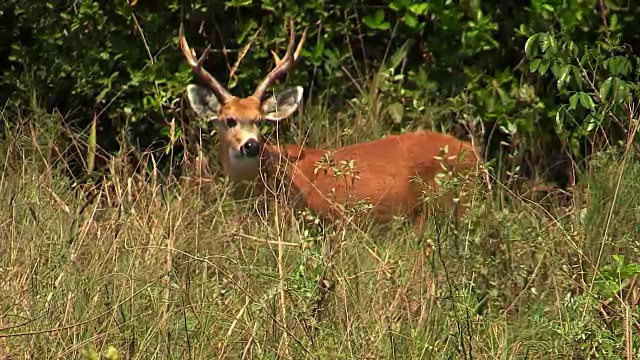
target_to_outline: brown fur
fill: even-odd
[[[407,216],[417,225],[422,225],[425,216],[422,198],[425,192],[434,191],[439,187],[435,179],[437,173],[445,171],[440,162],[445,162],[459,172],[468,172],[476,169],[478,159],[472,145],[449,135],[425,131],[420,131],[399,135],[392,135],[385,138],[331,150],[304,148],[293,145],[289,145],[279,148],[269,145],[265,146],[265,156],[262,166],[262,173],[273,173],[277,167],[276,161],[285,166],[285,182],[292,205],[298,208],[308,208],[319,214],[332,219],[344,216],[342,206],[348,202],[352,204],[362,201],[373,206],[372,211],[373,218],[380,223],[389,222],[394,216]],[[355,170],[350,175],[348,169],[345,176],[336,176],[335,169],[321,164],[327,162],[322,160],[328,153],[334,164],[353,161]],[[441,202],[446,208],[451,209],[453,204],[450,197]],[[446,146],[449,151],[440,159],[436,159]],[[457,215],[463,214],[458,208]]]
[[[263,116],[260,108],[261,102],[253,97],[241,98],[233,97],[221,107],[220,114],[220,118],[225,119],[233,117],[241,121],[254,121]]]

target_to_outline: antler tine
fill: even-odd
[[[215,77],[205,70],[202,66],[205,60],[210,47],[209,45],[200,58],[196,60],[195,50],[191,49],[184,35],[183,23],[182,25],[181,23],[179,33],[179,38],[181,50],[187,62],[190,66],[195,74],[199,76],[202,81],[211,89],[220,103],[225,104],[232,96],[215,78]]]
[[[289,43],[285,54],[281,60],[275,52],[276,51],[271,51],[275,61],[274,69],[266,76],[258,86],[252,96],[260,100],[267,88],[279,77],[290,70],[298,59],[300,55],[303,45],[306,39],[307,27],[304,31],[299,42],[294,52],[295,40],[294,24],[292,19],[290,22],[290,30]]]

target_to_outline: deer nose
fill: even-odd
[[[260,151],[260,146],[257,140],[255,139],[248,139],[241,147],[241,152],[244,156],[253,158],[254,157],[258,156],[258,155]]]

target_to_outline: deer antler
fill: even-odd
[[[298,59],[306,38],[307,27],[304,31],[294,53],[293,50],[295,43],[294,24],[292,19],[290,22],[290,37],[288,46],[285,54],[281,60],[273,50],[272,52],[275,62],[274,68],[262,81],[257,87],[252,96],[257,99],[260,100],[268,87],[279,77],[289,71]]]
[[[194,50],[190,48],[184,35],[183,24],[180,25],[179,36],[180,46],[183,54],[193,71],[214,93],[219,102],[222,104],[226,103],[229,99],[233,97],[215,78],[215,77],[205,70],[202,66],[206,58],[207,53],[210,49],[209,45],[200,58],[201,59],[196,60],[196,55]]]

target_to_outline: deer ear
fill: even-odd
[[[265,120],[278,121],[291,116],[298,107],[302,99],[304,89],[300,86],[295,87],[289,88],[280,93],[275,96],[271,96],[262,103],[262,110]]]
[[[204,87],[193,84],[187,85],[187,97],[191,106],[198,116],[203,118],[209,121],[214,120],[218,120],[221,106],[220,103],[212,91]]]

